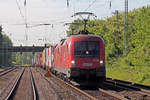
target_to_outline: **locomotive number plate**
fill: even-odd
[[[90,63],[83,63],[83,66],[92,66],[94,64]]]

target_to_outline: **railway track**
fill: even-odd
[[[95,97],[98,98],[102,98],[99,100],[150,100],[150,87],[148,90],[148,86],[129,84],[129,83],[117,81],[117,82],[113,80],[106,80],[103,84],[96,88],[95,87],[90,89],[89,87],[87,90],[87,87],[80,87],[81,89],[89,94],[90,94]],[[108,98],[105,97],[110,97]],[[144,89],[145,88],[147,89]]]
[[[5,69],[1,71],[0,72],[0,77],[16,69],[16,67],[12,67],[10,68]]]
[[[59,78],[55,77],[57,76],[52,75],[51,78],[46,78],[44,75],[45,71],[42,69],[38,69],[35,71],[39,72],[42,77],[51,85],[53,90],[57,97],[57,100],[97,100],[96,98],[79,89],[70,84],[68,84],[68,83],[64,81]]]
[[[8,67],[10,68],[0,69],[0,73],[1,73],[13,67]]]
[[[112,83],[116,84],[129,86],[135,88],[139,89],[144,91],[150,91],[150,86],[143,85],[134,83],[133,82],[129,82],[121,80],[113,79],[111,78],[107,78],[106,81]],[[150,92],[147,92],[149,93],[150,93]]]
[[[0,100],[4,100],[1,98],[4,98],[8,92],[10,88],[11,88],[13,83],[15,82],[16,78],[19,73],[21,69],[22,68],[16,68],[12,69],[6,70],[0,74]]]
[[[119,95],[108,91],[102,88],[96,87],[79,87],[80,89],[92,96],[98,99],[99,100],[128,100],[123,97]]]
[[[54,100],[58,100],[57,96],[54,90],[53,91],[53,86],[48,83],[47,80],[46,81],[40,73],[36,71],[36,68],[31,68],[31,70],[33,74],[34,79],[36,88],[38,92],[37,91],[37,96],[39,100],[50,100],[48,99]]]
[[[104,82],[103,87],[107,87],[106,89],[113,93],[117,94],[129,100],[150,100],[150,88],[149,91],[147,87],[147,89],[141,88],[143,87],[138,87],[133,84],[129,84],[129,83],[124,81],[124,82],[117,81],[109,79],[108,79]]]
[[[17,78],[14,84],[13,85],[13,86],[9,92],[6,98],[4,99],[7,100],[23,100],[21,99],[26,100],[37,100],[37,98],[35,86],[33,76],[31,71],[30,68],[24,68],[20,73]]]

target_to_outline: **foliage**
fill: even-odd
[[[115,63],[111,65],[113,66],[108,66],[107,69],[107,77],[119,79],[132,82],[135,83],[143,84],[148,85],[150,85],[150,72],[149,74],[150,69],[149,66],[143,66],[145,65],[139,66],[129,66],[124,64],[124,59],[120,58],[118,58],[117,61],[113,62]]]
[[[11,65],[11,61],[12,57],[11,56],[11,52],[9,52],[6,50],[4,51],[0,51],[0,65],[5,66],[10,66]],[[12,46],[12,43],[10,39],[7,35],[3,34],[2,33],[2,26],[0,26],[0,47],[3,48],[10,46]]]
[[[21,53],[23,54],[19,53],[14,53],[13,56],[14,54],[13,59],[13,64],[16,65],[31,65],[32,63],[32,57],[33,57],[32,53],[26,52],[28,53]]]

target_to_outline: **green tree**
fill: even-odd
[[[11,60],[12,60],[11,56],[11,52],[8,52],[8,50],[4,50],[0,51],[0,65],[5,66],[10,66],[11,64]],[[7,48],[8,46],[12,46],[12,43],[10,39],[7,35],[4,34],[3,36],[2,31],[2,26],[0,26],[0,47],[3,48]]]

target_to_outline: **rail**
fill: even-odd
[[[14,68],[10,68],[2,71],[0,73],[0,77],[14,70],[15,69],[17,68],[15,66]]]
[[[66,85],[74,90],[80,94],[84,95],[84,96],[89,98],[91,100],[98,100],[96,98],[92,96],[81,90],[77,88],[70,84],[69,84],[66,82],[56,77],[55,75],[51,74],[53,78],[54,78],[61,83],[65,84]],[[41,76],[45,77],[43,78],[48,81],[48,79],[43,75],[42,74],[39,70],[38,72],[42,75]]]
[[[25,67],[19,75],[16,82],[14,84],[8,95],[5,100],[12,100],[13,95],[14,95],[16,88],[17,90],[17,85],[19,84],[19,80],[20,81],[25,69]]]
[[[34,100],[38,100],[38,94],[36,88],[35,83],[31,69],[30,70],[31,80],[32,84],[32,88],[34,96],[33,95]]]

